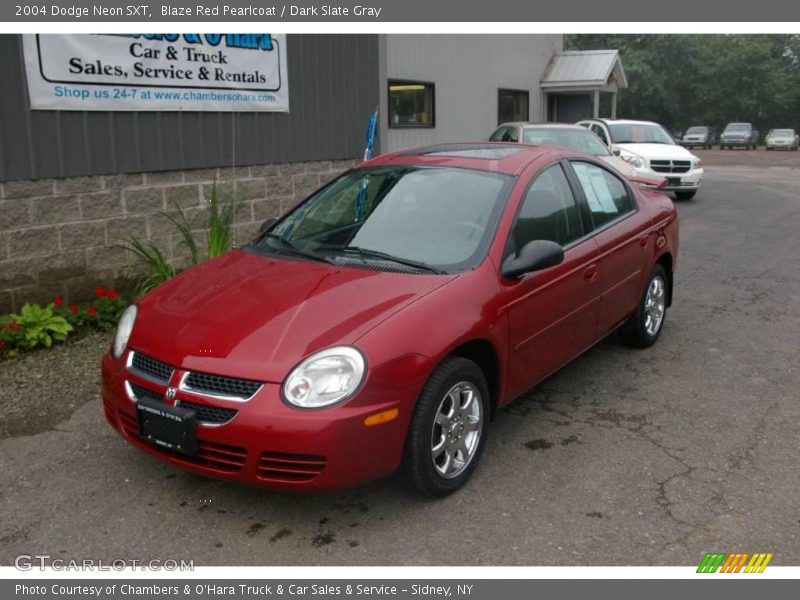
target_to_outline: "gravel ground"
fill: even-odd
[[[57,424],[68,419],[75,410],[87,402],[98,398],[100,389],[100,360],[109,347],[113,334],[104,332],[89,332],[89,333],[48,350],[35,351],[0,363],[0,438],[34,434],[54,429]]]

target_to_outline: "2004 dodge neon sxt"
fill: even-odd
[[[288,490],[318,491],[352,485],[389,474],[401,467],[421,492],[438,497],[460,488],[478,465],[492,414],[615,330],[626,344],[644,348],[658,340],[670,301],[679,236],[675,209],[666,195],[633,186],[595,157],[560,148],[485,143],[436,146],[384,155],[351,170],[321,188],[245,246],[184,272],[150,293],[125,312],[103,366],[103,397],[106,420],[132,444],[170,463],[205,475]]]

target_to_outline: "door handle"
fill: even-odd
[[[585,280],[589,282],[593,281],[596,277],[599,269],[597,264],[593,264],[585,268],[583,275]]]

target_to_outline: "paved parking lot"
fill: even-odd
[[[660,342],[651,350],[635,351],[606,340],[496,418],[482,463],[468,487],[450,498],[435,502],[420,500],[391,479],[346,492],[316,497],[296,497],[221,483],[172,469],[126,445],[104,422],[98,397],[91,398],[51,432],[0,440],[0,564],[10,564],[18,553],[45,553],[64,558],[192,558],[199,564],[273,565],[356,564],[446,565],[697,564],[705,550],[775,552],[774,564],[800,564],[800,393],[800,168],[800,154],[761,151],[699,152],[708,166],[706,184],[693,201],[679,203],[682,243],[676,279],[675,301]]]

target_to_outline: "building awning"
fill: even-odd
[[[618,50],[592,50],[588,51],[567,51],[554,54],[544,73],[540,86],[546,91],[574,92],[587,91],[598,91],[615,92],[619,89],[628,87],[627,81]]]

